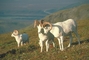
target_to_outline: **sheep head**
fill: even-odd
[[[52,29],[52,24],[43,20],[37,21],[39,20],[35,20],[34,23],[34,27],[36,27],[37,25],[38,31],[39,34],[43,28],[51,26],[50,27],[49,31],[50,30]]]
[[[18,30],[14,30],[11,36],[13,37],[14,36],[18,35]]]
[[[47,34],[52,28],[52,24],[48,22],[42,21],[41,22],[43,30],[44,28],[44,33]]]

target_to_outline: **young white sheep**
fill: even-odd
[[[53,47],[55,47],[54,40],[54,36],[49,32],[46,34],[44,34],[44,32],[42,28],[40,23],[41,21],[40,22],[36,20],[34,22],[34,27],[36,27],[37,25],[38,31],[38,36],[40,40],[39,39],[39,44],[41,48],[41,53],[43,49],[43,42],[46,41],[45,43],[46,47],[46,52],[48,52],[50,42],[51,43],[52,42],[53,43]]]
[[[55,37],[57,38],[59,42],[60,50],[63,51],[64,50],[63,43],[63,37],[65,36],[69,36],[70,38],[70,42],[68,46],[69,48],[71,46],[73,38],[72,37],[72,32],[74,32],[78,40],[79,45],[80,44],[80,40],[79,36],[77,32],[77,26],[76,22],[72,19],[69,19],[63,22],[59,22],[52,24],[51,24],[48,22],[44,22],[41,24],[44,30],[44,34],[45,32],[46,34],[50,31],[54,36]],[[48,27],[48,25],[49,25],[49,26]]]
[[[22,47],[24,43],[25,44],[27,41],[29,44],[29,38],[27,34],[26,33],[20,34],[18,34],[18,30],[14,30],[12,34],[10,35],[13,37],[14,37],[18,45],[19,48],[20,45],[20,43]]]

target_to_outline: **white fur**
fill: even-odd
[[[39,44],[41,48],[41,53],[43,49],[43,42],[45,41],[46,48],[46,52],[48,52],[50,41],[53,43],[53,47],[55,47],[54,40],[54,36],[49,32],[46,34],[44,34],[44,30],[43,32],[41,25],[40,27],[40,23],[37,27],[38,29],[38,36],[40,40],[39,39]]]
[[[43,30],[44,28],[44,33],[48,33],[49,30],[54,36],[55,37],[57,38],[59,42],[60,50],[63,51],[64,50],[63,43],[63,39],[64,41],[63,37],[65,36],[69,36],[70,38],[70,42],[68,46],[69,48],[71,46],[73,38],[72,37],[72,32],[74,32],[78,40],[78,41],[80,45],[80,40],[79,36],[77,32],[77,26],[76,22],[72,19],[69,19],[63,22],[59,22],[52,24],[52,29],[50,30],[49,26],[44,27]]]
[[[13,37],[14,37],[18,45],[18,47],[19,47],[21,43],[21,46],[27,42],[29,42],[29,38],[27,34],[25,33],[21,34],[17,34],[17,36],[14,32],[10,35]]]

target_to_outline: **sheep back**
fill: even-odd
[[[24,33],[20,35],[22,38],[23,43],[29,42],[29,36],[25,33]]]

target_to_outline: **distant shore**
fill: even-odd
[[[33,22],[34,20],[0,20],[0,34],[11,32],[15,29],[19,29],[17,30],[30,26]]]

